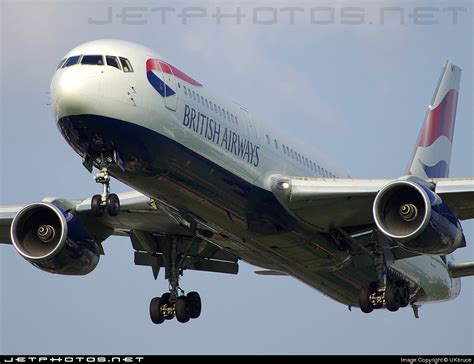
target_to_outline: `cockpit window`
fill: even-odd
[[[133,69],[129,60],[123,57],[120,57],[120,61],[124,72],[133,72]]]
[[[75,56],[68,58],[68,59],[64,64],[62,67],[63,68],[68,67],[74,65],[78,63],[81,56]]]
[[[106,61],[107,65],[114,67],[120,70],[120,65],[118,60],[117,57],[113,56],[106,56]]]
[[[65,58],[61,60],[58,65],[57,68],[58,69],[62,67],[66,60],[66,58]]]
[[[90,65],[104,65],[103,56],[101,55],[85,55],[82,57],[81,64]]]

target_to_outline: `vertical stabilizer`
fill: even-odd
[[[450,164],[458,96],[461,72],[460,68],[448,61],[447,61],[444,67],[430,106],[429,106],[423,126],[412,156],[407,173],[408,174],[424,178],[439,178],[448,177]]]

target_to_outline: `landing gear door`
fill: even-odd
[[[178,99],[177,94],[177,87],[176,80],[171,66],[162,61],[160,63],[163,74],[165,85],[165,106],[171,110],[176,111]]]

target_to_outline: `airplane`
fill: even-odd
[[[87,199],[75,200],[50,197],[24,206],[0,206],[0,243],[12,245],[23,258],[45,272],[66,275],[84,275],[93,271],[104,253],[103,242],[112,235],[131,238],[135,265],[151,267],[155,280],[161,273],[169,284],[169,291],[151,300],[149,310],[152,323],[159,324],[175,318],[183,324],[200,316],[202,305],[200,294],[194,291],[186,292],[180,286],[184,271],[194,270],[237,275],[240,260],[258,267],[257,274],[291,276],[349,308],[358,307],[366,314],[380,308],[393,312],[410,305],[417,318],[420,305],[453,299],[460,294],[460,278],[474,275],[474,262],[455,262],[451,253],[467,245],[460,222],[474,217],[474,178],[449,178],[449,171],[461,69],[450,61],[445,64],[407,169],[398,179],[357,179],[312,148],[252,116],[246,108],[215,93],[152,50],[131,42],[106,39],[85,43],[69,51],[60,62],[51,82],[51,103],[56,124],[68,144],[80,156],[83,166],[91,173],[96,169],[95,182],[101,186],[101,192]],[[117,194],[111,192],[112,177],[128,185],[133,191]]]

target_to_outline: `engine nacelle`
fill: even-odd
[[[381,233],[407,250],[421,254],[449,254],[461,246],[464,240],[461,224],[441,198],[427,187],[410,180],[400,180],[391,183],[384,187],[377,195],[374,202],[373,213],[376,224]]]
[[[22,257],[40,269],[52,273],[68,275],[84,275],[90,273],[98,264],[100,255],[97,243],[90,237],[81,223],[72,213],[68,212],[53,204],[44,202],[29,204],[15,216],[11,228],[11,236],[14,247]]]

